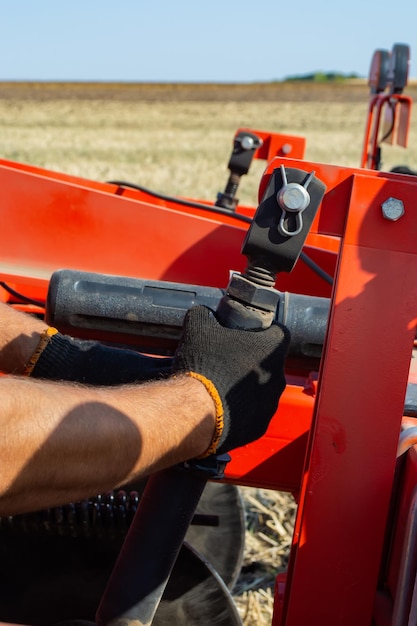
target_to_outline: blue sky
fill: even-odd
[[[324,0],[300,0],[292,2],[279,0],[111,0],[0,0],[1,31],[0,40],[0,80],[56,80],[204,82],[218,81],[245,82],[279,80],[287,76],[318,71],[354,72],[367,77],[372,54],[376,48],[391,49],[394,43],[407,43],[411,48],[410,77],[417,77],[417,0],[403,0],[398,3],[388,0],[350,0],[343,2]],[[416,51],[416,64],[412,63],[414,46]]]

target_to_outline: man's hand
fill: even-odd
[[[184,320],[183,335],[174,360],[174,371],[180,373],[193,373],[202,377],[202,381],[210,391],[210,382],[214,387],[223,409],[223,423],[215,443],[216,453],[223,453],[253,441],[264,434],[277,408],[279,399],[285,387],[284,364],[290,340],[289,330],[274,323],[269,329],[257,331],[245,331],[226,328],[220,325],[212,311],[206,307],[198,306],[189,310]],[[210,447],[209,452],[215,451]]]

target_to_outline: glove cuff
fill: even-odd
[[[214,403],[216,412],[216,419],[214,433],[210,444],[205,452],[196,458],[205,458],[213,454],[215,454],[220,442],[223,433],[224,425],[224,411],[222,402],[219,394],[214,384],[206,377],[198,373],[190,371],[185,373],[187,375],[200,381],[206,388]]]
[[[34,369],[39,358],[51,341],[53,336],[57,334],[58,330],[53,327],[48,327],[41,335],[38,345],[27,363],[23,372],[23,376],[30,376]]]

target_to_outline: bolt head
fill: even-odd
[[[294,212],[304,211],[310,203],[310,196],[305,187],[297,183],[288,183],[280,189],[277,195],[277,199],[279,204],[285,211]]]
[[[243,150],[251,150],[254,146],[255,143],[253,138],[249,136],[244,136],[241,141],[241,146]]]
[[[403,201],[396,198],[390,197],[382,204],[382,213],[384,218],[392,221],[396,221],[402,217],[405,212]]]

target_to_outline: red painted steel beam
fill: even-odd
[[[353,171],[348,188],[342,187],[349,200],[330,319],[305,467],[289,569],[282,603],[277,597],[274,626],[303,626],[307,624],[325,626],[370,626],[380,564],[396,459],[396,454],[417,315],[417,257],[416,253],[417,215],[415,208],[417,183],[400,184],[393,177],[373,176]],[[405,213],[397,222],[383,218],[382,205],[389,197],[403,201]],[[346,202],[333,188],[333,203]]]

